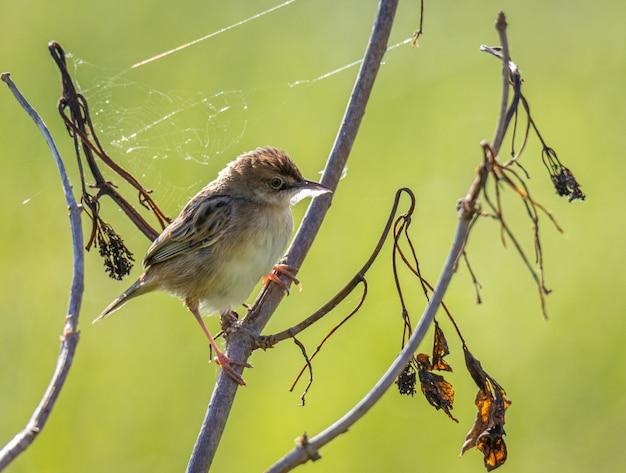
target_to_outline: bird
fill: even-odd
[[[217,178],[200,190],[184,207],[180,213],[153,242],[147,251],[143,263],[144,270],[135,283],[110,303],[92,323],[97,322],[120,308],[132,298],[154,291],[165,291],[182,300],[199,323],[216,355],[214,360],[228,376],[241,386],[247,384],[233,366],[252,367],[247,363],[233,360],[220,350],[203,321],[201,312],[230,314],[234,307],[244,304],[257,282],[265,276],[276,282],[281,281],[271,273],[273,268],[289,276],[289,268],[277,263],[285,250],[293,231],[291,205],[306,197],[313,197],[332,192],[327,187],[304,178],[296,165],[285,151],[267,145],[242,154],[220,171]]]

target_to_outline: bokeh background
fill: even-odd
[[[543,136],[581,181],[588,200],[571,204],[555,195],[541,163],[537,139],[531,139],[523,159],[535,198],[552,211],[567,234],[558,234],[545,217],[541,221],[550,319],[544,321],[533,280],[510,244],[504,249],[494,220],[479,221],[467,250],[482,286],[483,304],[477,306],[469,273],[461,267],[446,298],[471,349],[514,401],[507,414],[508,472],[619,471],[625,462],[626,389],[625,360],[623,203],[617,195],[626,176],[624,127],[626,58],[623,22],[624,2],[490,1],[478,2],[428,1],[421,47],[399,46],[386,56],[346,172],[320,234],[300,274],[305,290],[286,299],[273,318],[267,332],[283,329],[309,314],[341,288],[367,258],[385,221],[397,187],[411,186],[418,201],[411,232],[425,275],[435,281],[448,249],[456,222],[455,201],[465,193],[481,158],[479,142],[492,137],[500,93],[499,62],[477,50],[480,44],[497,44],[493,23],[500,8],[507,13],[513,57],[525,76],[524,90]],[[89,101],[103,142],[116,159],[143,180],[171,216],[236,154],[267,143],[288,150],[309,178],[317,178],[330,149],[357,71],[356,66],[324,76],[362,57],[376,9],[376,1],[301,0],[166,57],[131,70],[133,64],[252,17],[280,1],[159,1],[57,2],[0,0],[0,63],[47,122],[79,187],[71,144],[54,108],[60,93],[59,76],[45,46],[54,38],[71,54],[70,64]],[[140,298],[96,327],[89,323],[129,283],[108,280],[96,252],[87,254],[85,295],[81,316],[81,339],[70,376],[46,427],[32,447],[7,469],[11,472],[93,472],[184,471],[218,371],[208,362],[208,346],[195,321],[177,301],[161,293]],[[0,91],[0,262],[0,444],[5,444],[25,425],[45,389],[56,362],[71,276],[71,253],[67,214],[55,166],[40,134],[6,89]],[[315,361],[315,380],[304,407],[298,406],[303,383],[292,394],[287,390],[303,359],[290,341],[252,357],[255,368],[244,372],[249,386],[239,392],[212,471],[262,471],[293,447],[293,439],[306,431],[312,436],[338,418],[369,390],[399,350],[401,327],[388,246],[370,274],[370,295],[363,310],[338,333]],[[323,460],[298,469],[305,472],[388,471],[484,472],[481,453],[472,450],[459,460],[460,447],[475,418],[474,385],[465,371],[460,346],[448,322],[441,319],[452,353],[448,358],[456,372],[446,376],[456,387],[455,424],[420,397],[401,397],[393,390],[354,428],[322,450]],[[419,2],[401,2],[390,44],[408,39],[419,24]],[[139,260],[150,243],[127,223],[110,202],[102,206]],[[531,229],[522,205],[506,191],[507,217],[532,257]],[[310,350],[358,299],[356,294],[335,313],[300,337]],[[416,283],[403,274],[415,321],[424,307]],[[299,221],[307,205],[301,204],[293,211]],[[208,325],[217,331],[216,317]]]

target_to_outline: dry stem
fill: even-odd
[[[61,338],[61,347],[54,373],[46,390],[39,404],[33,413],[25,428],[14,437],[0,452],[0,471],[31,445],[44,426],[53,408],[68,375],[79,339],[77,328],[84,286],[84,261],[83,238],[80,219],[81,209],[74,197],[64,165],[57,148],[44,122],[24,97],[12,81],[9,73],[3,73],[1,78],[7,85],[22,107],[34,121],[46,140],[53,156],[59,172],[66,202],[68,206],[73,250],[73,278],[71,283],[69,305]]]

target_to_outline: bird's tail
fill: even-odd
[[[150,291],[154,289],[153,285],[148,282],[144,277],[142,277],[108,305],[100,315],[94,319],[92,323],[96,323],[103,318],[122,307],[126,302],[135,297]]]

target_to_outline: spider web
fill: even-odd
[[[146,188],[159,188],[159,199],[168,207],[180,200],[180,194],[190,195],[207,182],[207,178],[189,183],[189,175],[198,177],[197,167],[208,164],[209,160],[228,151],[243,138],[248,120],[246,93],[242,90],[222,90],[212,94],[207,92],[161,91],[141,82],[130,79],[134,70],[264,16],[297,1],[288,0],[206,35],[139,62],[124,70],[115,70],[104,68],[83,59],[67,54],[67,58],[74,70],[73,76],[79,89],[88,100],[92,121],[101,142],[111,157],[142,181]],[[169,166],[176,166],[176,172],[168,173]],[[236,153],[229,153],[229,159]]]
[[[137,177],[146,188],[159,189],[159,200],[166,209],[177,207],[182,199],[189,197],[212,176],[199,177],[198,166],[204,166],[217,156],[226,154],[230,161],[240,150],[236,146],[244,137],[249,118],[248,98],[257,90],[222,90],[215,92],[163,91],[131,78],[136,69],[247,23],[297,1],[288,0],[282,3],[204,36],[139,62],[124,70],[108,69],[68,54],[68,59],[74,70],[73,76],[89,104],[91,117],[100,141],[111,157]],[[286,100],[299,89],[310,87],[319,82],[360,65],[361,60],[355,60],[313,78],[301,79],[283,84]],[[410,42],[411,37],[389,47],[388,52]],[[177,172],[167,172],[174,166]]]
[[[68,55],[74,70],[73,76],[88,101],[90,114],[100,141],[109,155],[143,182],[147,188],[158,188],[160,197],[168,206],[191,194],[203,180],[189,183],[189,175],[196,176],[198,167],[207,165],[211,159],[228,151],[242,139],[248,122],[246,96],[242,90],[220,91],[216,93],[176,91],[162,91],[143,83],[126,78],[129,70],[119,71],[104,68]],[[167,172],[171,165],[178,170],[174,173]]]

